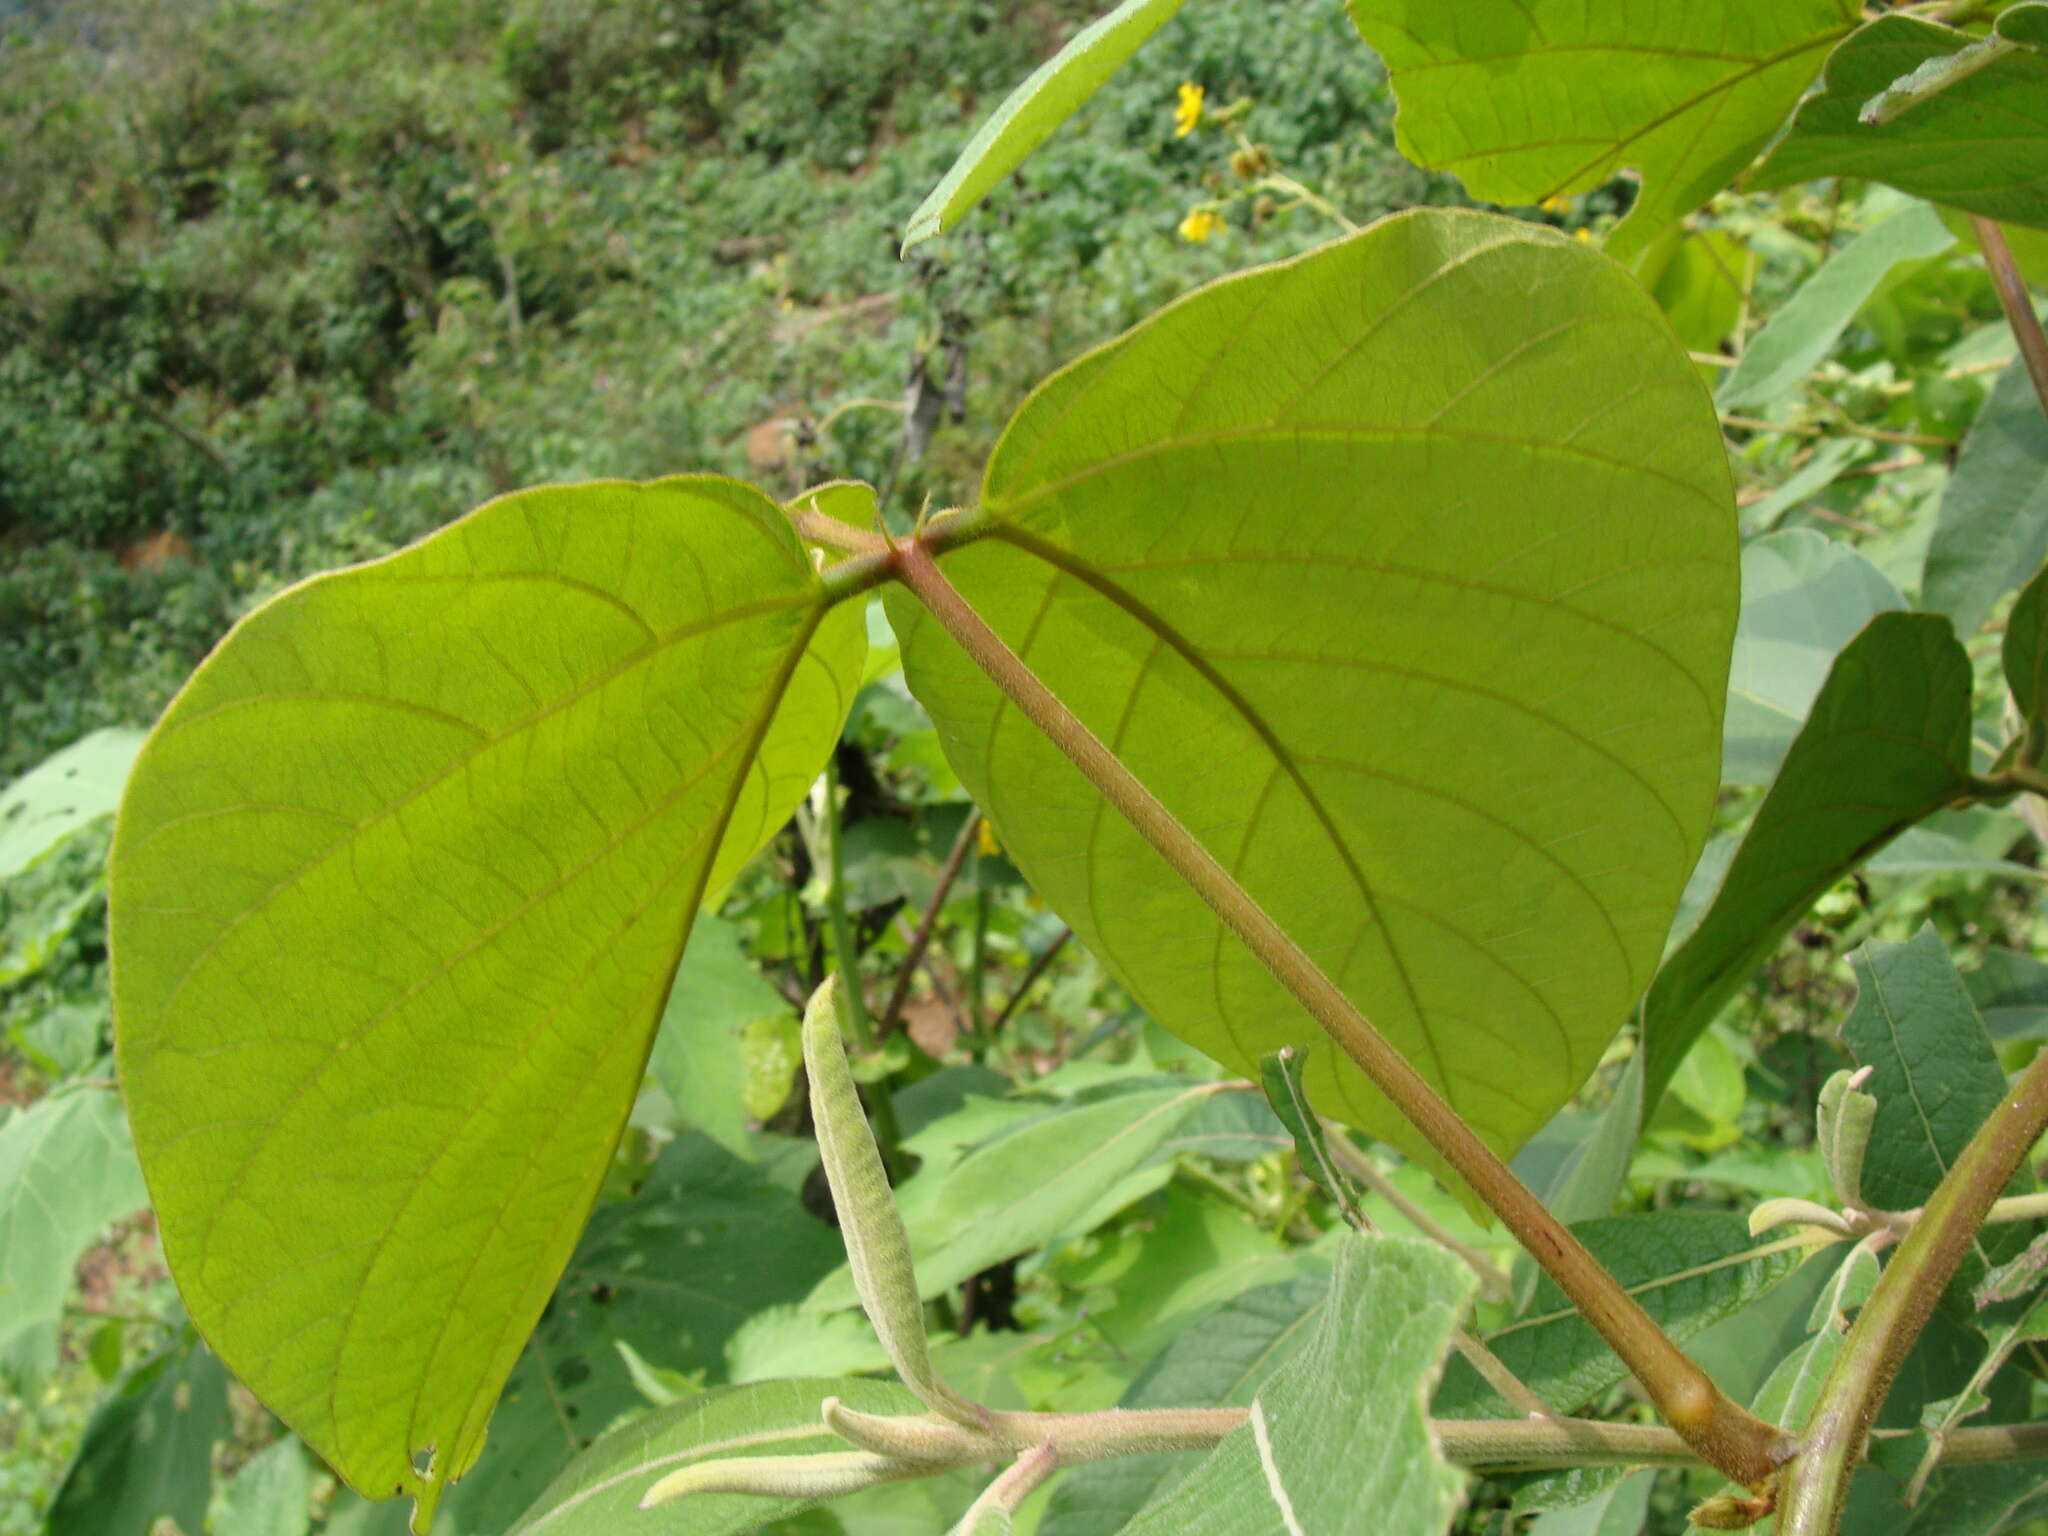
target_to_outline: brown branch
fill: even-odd
[[[2003,308],[2045,414],[2048,414],[2048,341],[2020,273],[1997,222],[1973,214],[1972,223]]]

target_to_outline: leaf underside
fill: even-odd
[[[982,504],[991,534],[943,558],[945,571],[994,628],[1199,839],[1492,1146],[1508,1152],[1537,1130],[1585,1078],[1649,977],[1714,797],[1738,565],[1725,457],[1704,388],[1655,307],[1619,268],[1591,249],[1492,215],[1405,214],[1316,253],[1212,285],[1054,377],[1022,408],[990,463]],[[1314,1028],[1256,959],[902,593],[890,593],[910,684],[934,716],[949,758],[1035,886],[1162,1024],[1252,1076],[1261,1057]],[[1317,1106],[1420,1155],[1422,1143],[1339,1052],[1312,1058],[1308,1086]]]
[[[194,1321],[236,1373],[361,1492],[414,1494],[424,1523],[443,1484],[475,1460],[490,1410],[582,1226],[632,1100],[691,915],[785,817],[835,739],[861,668],[864,638],[856,607],[826,614],[815,574],[779,507],[736,481],[697,477],[534,490],[497,500],[408,551],[293,588],[243,621],[186,686],[146,745],[117,823],[111,898],[117,1050],[135,1134],[169,1257]]]
[[[1717,4],[1644,6],[1631,0],[1486,0],[1456,5],[1433,0],[1349,0],[1354,22],[1388,67],[1399,104],[1397,138],[1402,154],[1428,168],[1454,172],[1476,198],[1517,205],[1588,191],[1630,167],[1640,170],[1644,184],[1630,215],[1609,239],[1609,250],[1630,261],[1666,226],[1701,205],[1759,150],[1811,82],[1828,48],[1857,24],[1857,7],[1848,0],[1725,0]]]

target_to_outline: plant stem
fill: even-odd
[[[1189,831],[1006,645],[943,576],[923,539],[896,545],[890,553],[894,573],[1021,712],[1037,726],[1196,892],[1493,1210],[1636,1377],[1661,1413],[1703,1460],[1740,1483],[1755,1485],[1770,1476],[1792,1448],[1787,1437],[1731,1401],[1371,1024],[1354,1004]]]
[[[1030,989],[1043,975],[1073,935],[1071,928],[1063,928],[1061,932],[1031,963],[1024,976],[988,1027],[987,1035],[997,1034],[1022,1004]]]
[[[930,943],[938,918],[968,852],[973,845],[980,825],[979,811],[970,810],[942,867],[929,902],[911,938],[890,994],[879,1016],[876,1032],[885,1038],[898,1023],[915,973]]]
[[[866,1007],[859,973],[859,954],[855,944],[845,896],[839,773],[835,746],[825,768],[827,802],[821,825],[829,847],[829,881],[827,907],[836,969],[843,978],[846,1015],[855,1046],[864,1053],[875,1050],[876,1033]],[[873,1083],[867,1097],[873,1129],[885,1167],[894,1175],[900,1167],[900,1129],[886,1082]]]
[[[1325,1122],[1325,1143],[1334,1162],[1342,1172],[1378,1194],[1423,1235],[1460,1258],[1478,1275],[1483,1292],[1495,1300],[1504,1300],[1513,1294],[1508,1277],[1485,1255],[1455,1237],[1401,1192],[1391,1179],[1332,1122]]]
[[[1953,1165],[1899,1246],[1858,1315],[1806,1425],[1802,1451],[1787,1470],[1779,1502],[1781,1536],[1835,1536],[1851,1475],[1861,1458],[1871,1426],[1901,1366],[1990,1209],[2048,1123],[2048,1053],[2041,1054],[2026,1070],[2015,1089],[1999,1103]]]
[[[1972,224],[2007,318],[2044,412],[2048,415],[2048,342],[2025,284],[1997,222],[1973,214]]]

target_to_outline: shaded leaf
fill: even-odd
[[[186,1531],[203,1531],[211,1491],[213,1449],[230,1431],[226,1371],[190,1328],[183,1328],[172,1345],[132,1371],[96,1407],[46,1514],[45,1536],[154,1536],[158,1520],[168,1517]]]
[[[1777,773],[1839,653],[1876,614],[1907,607],[1895,584],[1852,547],[1811,530],[1793,529],[1750,540],[1742,550],[1742,605],[1731,663],[1722,768],[1724,783],[1768,785]]]
[[[1245,1405],[1308,1335],[1331,1285],[1326,1275],[1314,1275],[1249,1291],[1193,1323],[1140,1373],[1118,1403],[1125,1408]],[[1198,1462],[1190,1455],[1161,1454],[1119,1458],[1083,1465],[1066,1474],[1053,1494],[1039,1529],[1039,1536],[1115,1536],[1146,1503],[1175,1486]]]
[[[1492,215],[1431,211],[1403,214],[1306,256],[1213,284],[1052,378],[1020,410],[990,463],[980,510],[988,535],[942,557],[963,595],[1492,1145],[1511,1152],[1571,1096],[1646,983],[1713,799],[1736,569],[1725,454],[1697,378],[1654,305],[1619,268],[1584,246]],[[1315,1031],[1277,981],[904,593],[890,593],[910,681],[938,723],[948,754],[1020,868],[1153,1017],[1248,1076],[1263,1055]],[[1339,1052],[1310,1061],[1308,1091],[1324,1111],[1422,1156],[1422,1142]],[[1523,324],[1532,309],[1562,318],[1532,337]]]
[[[1527,1528],[1527,1536],[1639,1536],[1648,1516],[1649,1498],[1657,1473],[1646,1470],[1629,1474],[1594,1497],[1575,1506],[1543,1514]]]
[[[1514,1170],[1559,1219],[1569,1224],[1609,1215],[1625,1183],[1630,1159],[1639,1136],[1642,1114],[1642,1057],[1637,1053],[1622,1070],[1608,1103],[1596,1112],[1565,1108],[1516,1156]]]
[[[300,1441],[288,1434],[251,1458],[226,1484],[220,1512],[212,1527],[212,1536],[305,1536],[309,1529],[314,1468]]]
[[[761,975],[742,948],[739,928],[707,912],[698,917],[661,1017],[647,1066],[687,1122],[745,1161],[754,1157],[748,1136],[747,1070],[743,1039],[748,1026],[761,1019],[789,1019],[792,1009]]]
[[[1440,1247],[1410,1240],[1351,1234],[1340,1244],[1329,1295],[1312,1333],[1256,1394],[1249,1423],[1229,1436],[1177,1486],[1145,1507],[1125,1529],[1129,1536],[1266,1536],[1283,1531],[1384,1532],[1391,1536],[1436,1536],[1458,1503],[1466,1476],[1442,1462],[1422,1413],[1422,1401],[1474,1282],[1470,1271]],[[1371,1455],[1357,1454],[1360,1425],[1372,1425]]]
[[[1153,34],[1180,9],[1185,0],[1124,0],[1116,8],[1081,31],[1010,94],[976,132],[951,169],[910,218],[904,233],[903,253],[949,230],[1065,121]]]
[[[836,738],[862,665],[858,606],[826,613],[821,587],[781,508],[737,481],[697,478],[537,489],[497,500],[405,552],[296,586],[244,619],[187,684],[142,751],[116,829],[111,904],[118,1061],[167,1254],[197,1322],[244,1381],[359,1490],[412,1492],[426,1519],[442,1487],[474,1461],[493,1404],[573,1245],[621,1132],[692,913],[784,819]]]
[[[1666,1210],[1577,1223],[1572,1230],[1674,1340],[1681,1343],[1767,1293],[1796,1270],[1805,1252],[1795,1242],[1755,1240],[1740,1214],[1701,1210]],[[1625,1377],[1627,1371],[1590,1326],[1545,1277],[1526,1316],[1482,1338],[1499,1359],[1542,1400],[1567,1414]],[[1450,1359],[1432,1409],[1437,1416],[1460,1418],[1514,1417],[1514,1413],[1462,1359]]]
[[[57,1365],[57,1330],[78,1259],[109,1225],[148,1203],[119,1097],[105,1082],[89,1082],[57,1090],[0,1122],[0,1367],[21,1388],[35,1388]]]
[[[2030,580],[2048,557],[2048,421],[2021,360],[2016,358],[2000,375],[1965,441],[1941,500],[1939,520],[1927,553],[1923,579],[1923,603],[1952,617],[1959,631],[1968,636],[1981,627],[2003,594]]]
[[[1870,179],[1989,218],[2048,228],[2048,5],[2023,3],[2000,15],[1994,35],[2005,46],[1978,58],[1981,64],[1881,121],[1876,99],[1907,76],[1979,44],[1968,33],[1908,16],[1881,16],[1843,42],[1827,60],[1821,91],[1801,106],[1791,129],[1754,176],[1755,186],[1772,189],[1823,175]]]
[[[1692,1044],[1817,897],[1903,829],[1966,793],[1969,787],[1971,675],[1969,661],[1946,620],[1935,614],[1880,614],[1842,651],[1701,920],[1665,963],[1643,1004],[1642,1032],[1646,1056],[1645,1104],[1653,1106]]]
[[[1208,1091],[1155,1083],[1135,1085],[1096,1099],[1054,1106],[978,1146],[950,1166],[922,1169],[898,1189],[899,1202],[910,1236],[919,1291],[925,1298],[935,1297],[988,1266],[1066,1234],[1078,1235],[1114,1212],[1098,1208],[1132,1176],[1151,1164],[1155,1152]],[[856,1304],[851,1272],[842,1267],[819,1284],[805,1304],[813,1310],[834,1310]],[[1116,1201],[1117,1208],[1146,1191],[1142,1189]]]
[[[1640,170],[1644,182],[1630,216],[1609,240],[1615,255],[1630,260],[1669,224],[1705,202],[1765,144],[1811,81],[1827,49],[1856,25],[1857,9],[1846,0],[1735,0],[1710,6],[1641,7],[1626,0],[1535,0],[1521,4],[1439,5],[1406,0],[1349,0],[1353,20],[1388,67],[1399,103],[1397,146],[1413,162],[1457,174],[1473,197],[1512,205],[1591,190],[1629,167]]]
[[[1717,403],[1725,410],[1742,410],[1774,402],[1799,387],[1833,347],[1858,312],[1897,264],[1936,256],[1955,245],[1955,238],[1932,207],[1917,202],[1863,232],[1829,258],[1766,322],[1747,344],[1738,363],[1717,392]]]
[[[2048,1039],[2048,965],[2026,953],[1993,948],[1985,950],[1979,968],[1963,974],[1963,981],[1982,1022],[1995,1041]]]
[[[757,1383],[720,1389],[645,1415],[603,1437],[556,1477],[504,1536],[614,1536],[652,1523],[639,1509],[640,1497],[660,1478],[685,1466],[724,1456],[808,1455],[845,1449],[845,1443],[822,1425],[822,1401],[835,1396],[857,1411],[879,1414],[916,1414],[923,1407],[910,1392],[894,1384],[856,1379],[812,1378]],[[771,1499],[735,1494],[699,1494],[665,1507],[658,1520],[662,1536],[740,1536],[805,1508],[809,1501]]]

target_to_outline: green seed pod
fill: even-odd
[[[931,1467],[861,1452],[833,1452],[801,1456],[736,1458],[706,1461],[681,1468],[656,1482],[641,1499],[640,1508],[648,1509],[692,1493],[736,1493],[787,1498],[826,1499],[866,1489],[884,1482],[929,1475]]]
[[[908,1237],[855,1086],[842,1041],[840,977],[834,975],[813,994],[804,1017],[802,1041],[817,1139],[858,1295],[882,1345],[904,1383],[933,1410],[959,1423],[979,1427],[987,1421],[987,1411],[956,1396],[937,1376],[930,1363],[922,1302],[914,1271]]]
[[[1863,1204],[1860,1186],[1864,1160],[1877,1109],[1875,1096],[1858,1091],[1870,1072],[1868,1067],[1852,1072],[1844,1070],[1834,1073],[1820,1091],[1817,1109],[1817,1139],[1837,1198],[1845,1207],[1856,1208]]]

